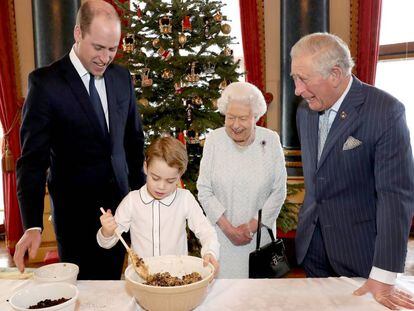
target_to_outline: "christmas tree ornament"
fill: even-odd
[[[155,48],[159,48],[160,46],[160,40],[159,38],[155,38],[152,42],[153,47]]]
[[[166,50],[162,47],[160,47],[157,51],[158,54],[160,55],[161,59],[166,61],[170,59],[172,56],[172,51],[170,50]]]
[[[185,34],[181,33],[178,36],[178,41],[181,46],[184,47],[185,43],[187,42],[187,38]]]
[[[144,87],[148,87],[152,86],[153,82],[153,80],[149,78],[150,68],[143,68],[141,71],[141,86]]]
[[[191,123],[193,119],[193,115],[192,110],[191,100],[187,100],[186,103],[187,101],[186,108],[186,122],[188,128]]]
[[[128,53],[132,53],[133,52],[135,48],[135,43],[134,45],[135,40],[134,39],[134,35],[132,34],[126,34],[124,38],[123,37],[123,42],[122,47],[124,52]]]
[[[192,30],[192,26],[191,23],[190,16],[184,16],[183,20],[182,21],[182,32],[188,31],[189,32],[193,31]]]
[[[213,17],[216,22],[221,22],[222,20],[222,14],[219,12],[217,12]]]
[[[141,7],[138,7],[136,12],[138,19],[141,19],[142,17],[142,12],[140,8]]]
[[[167,80],[168,79],[174,78],[173,77],[173,72],[169,69],[164,69],[162,72],[161,76],[162,78]]]
[[[200,140],[199,139],[199,133],[193,129],[188,129],[190,130],[187,130],[186,134],[188,141],[186,141],[190,144],[199,144]]]
[[[203,101],[201,97],[199,96],[195,96],[192,100],[192,101],[195,105],[200,106],[203,104]]]
[[[225,24],[221,25],[221,30],[223,34],[228,35],[231,31],[231,26],[228,24]]]
[[[225,47],[223,51],[223,54],[226,56],[232,56],[233,54],[233,50],[228,47]]]
[[[172,51],[170,50],[165,50],[161,55],[161,59],[167,61],[172,57]]]
[[[140,98],[138,101],[139,104],[145,107],[146,107],[150,104],[149,103],[148,99],[144,98]]]
[[[168,34],[172,33],[172,23],[171,19],[167,16],[164,16],[159,19],[159,28],[161,33],[164,34]]]
[[[207,63],[203,65],[204,70],[206,74],[214,74],[215,70],[215,66],[216,66],[214,63],[208,62]]]
[[[203,22],[205,26],[204,31],[204,36],[207,38],[209,36],[210,28],[210,18],[208,16],[204,16],[203,18]]]
[[[223,79],[221,83],[219,84],[219,88],[223,90],[227,87],[228,83],[227,83],[226,79]]]
[[[212,99],[211,102],[212,102],[212,106],[216,109],[218,108],[218,100],[216,99]]]
[[[136,72],[132,72],[131,70],[131,77],[133,85],[136,85],[138,80],[137,78],[137,74]]]
[[[177,95],[182,93],[184,89],[184,87],[182,81],[180,81],[175,83],[174,84],[175,94],[177,94]]]
[[[191,66],[190,73],[185,76],[186,81],[193,83],[198,82],[200,78],[199,76],[196,72],[196,62],[192,62]]]
[[[157,51],[157,53],[161,56],[165,51],[166,50],[162,47],[160,47]]]

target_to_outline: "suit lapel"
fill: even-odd
[[[363,104],[365,96],[362,90],[362,83],[353,75],[353,81],[350,89],[347,95],[342,103],[329,132],[328,136],[326,140],[324,148],[317,166],[318,168],[322,166],[328,155],[341,136],[345,131],[349,131],[358,126],[359,115],[357,107],[362,104]]]
[[[106,137],[102,135],[102,130],[99,123],[98,118],[94,109],[89,99],[89,95],[79,75],[70,60],[69,56],[67,54],[62,60],[62,64],[61,68],[64,70],[63,75],[66,81],[72,90],[80,105],[92,125],[93,129],[97,132],[98,136],[103,139]]]
[[[111,145],[115,136],[116,138],[117,136],[116,130],[119,128],[115,125],[119,124],[118,119],[118,110],[116,98],[115,94],[116,94],[115,86],[114,84],[112,72],[110,67],[108,67],[104,74],[105,80],[105,84],[107,96],[108,105],[109,127],[110,131],[109,132],[111,140]]]
[[[308,140],[304,140],[308,142],[308,150],[310,150],[310,158],[312,167],[316,168],[317,162],[318,139],[318,131],[319,117],[317,112],[310,110],[309,111],[307,118],[307,131],[306,135],[308,135]]]

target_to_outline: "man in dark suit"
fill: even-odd
[[[353,63],[348,46],[336,36],[325,33],[316,33],[304,37],[295,44],[291,51],[292,64],[291,75],[295,83],[295,93],[304,99],[297,112],[297,124],[301,144],[306,193],[303,206],[300,211],[296,239],[297,258],[309,277],[325,277],[334,276],[363,277],[369,280],[354,293],[360,295],[370,291],[379,302],[391,308],[398,306],[413,308],[414,302],[402,292],[394,287],[397,272],[403,272],[407,248],[407,243],[413,211],[414,193],[414,167],[409,132],[406,124],[404,106],[392,96],[372,86],[363,83],[351,74]]]
[[[40,244],[46,179],[51,198],[52,213],[61,261],[74,263],[80,266],[79,279],[120,279],[125,252],[121,244],[109,251],[99,247],[96,241],[96,233],[100,226],[100,207],[114,211],[121,199],[132,189],[138,189],[146,182],[142,171],[144,138],[140,118],[137,111],[134,91],[129,72],[125,69],[111,63],[116,53],[121,34],[120,20],[114,8],[105,1],[86,1],[79,10],[74,31],[75,44],[69,54],[47,67],[36,70],[29,75],[29,89],[23,112],[21,131],[22,155],[17,164],[17,179],[18,197],[25,233],[17,244],[14,259],[19,270],[24,270],[24,255],[28,249],[30,256],[34,257]]]

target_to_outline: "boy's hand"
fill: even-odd
[[[215,278],[218,274],[219,270],[219,264],[218,262],[212,254],[205,254],[203,257],[203,266],[207,266],[209,262],[210,263],[213,265],[215,271],[214,276]]]
[[[113,217],[110,209],[108,209],[105,213],[100,216],[100,220],[102,227],[101,231],[104,237],[109,237],[113,236],[117,227],[117,223],[115,221],[114,217]]]

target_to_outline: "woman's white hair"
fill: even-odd
[[[262,116],[266,113],[267,107],[264,97],[262,93],[257,87],[250,83],[246,82],[233,82],[225,88],[217,102],[218,108],[221,114],[225,115],[227,111],[228,105],[230,102],[235,101],[249,105],[256,120],[257,121]]]
[[[313,59],[315,68],[320,74],[326,78],[330,74],[333,67],[336,66],[340,67],[346,76],[351,75],[354,64],[350,51],[346,43],[342,39],[335,35],[328,33],[313,33],[303,37],[292,47],[290,55],[292,59],[306,55],[313,55]]]

